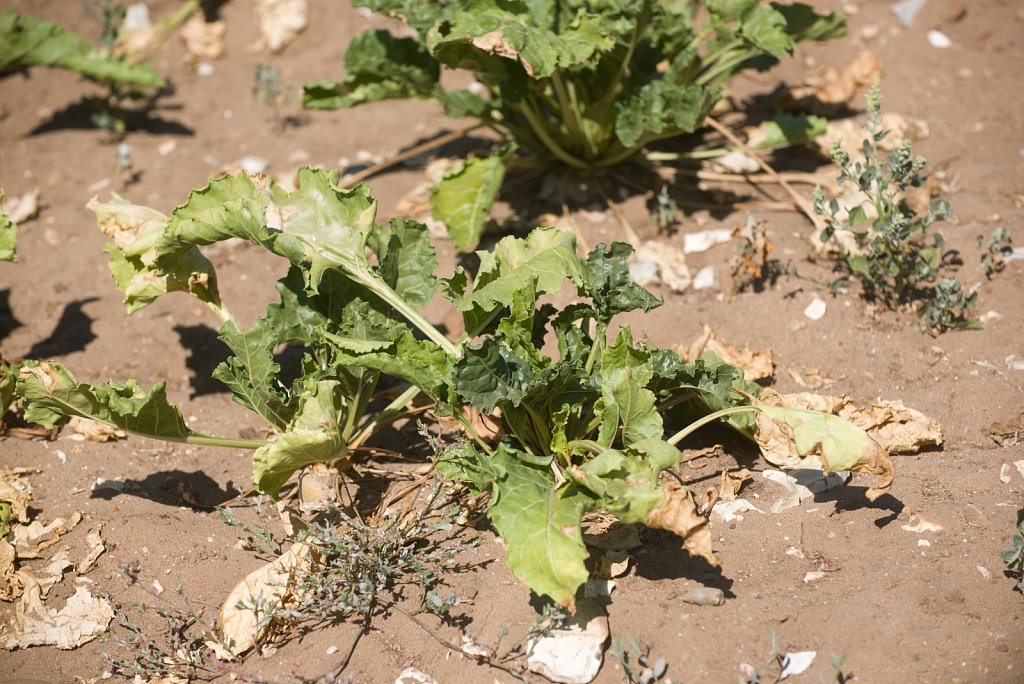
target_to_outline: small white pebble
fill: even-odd
[[[154,580],[152,583],[151,588],[154,594],[158,596],[164,592],[164,588],[158,580]]]
[[[63,465],[67,465],[67,456],[63,450],[57,449],[54,453]]]
[[[821,319],[825,314],[827,310],[827,305],[825,301],[816,296],[815,296],[809,305],[804,310],[804,316],[811,320],[817,321]]]
[[[930,547],[931,545],[930,541],[926,539],[919,539],[918,544],[919,547]]]
[[[215,72],[215,68],[213,64],[207,61],[202,61],[197,66],[197,73],[199,76],[206,77],[212,76]]]
[[[991,573],[986,567],[978,565],[977,569],[983,578],[987,579],[991,578]]]
[[[329,646],[326,650],[326,654],[328,655],[332,655],[338,652],[339,648],[336,646],[331,645],[333,646]]]
[[[927,38],[932,47],[940,49],[945,49],[952,46],[952,42],[948,36],[941,32],[936,30],[930,30],[927,35]]]

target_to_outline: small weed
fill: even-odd
[[[678,220],[679,208],[677,202],[670,196],[667,184],[663,185],[660,190],[655,196],[653,205],[651,209],[651,214],[660,229],[664,231],[668,231],[674,228],[678,225]]]
[[[870,134],[863,146],[863,160],[854,161],[838,141],[832,148],[832,159],[840,167],[839,184],[851,183],[857,187],[863,199],[845,208],[836,197],[827,201],[820,187],[814,192],[814,211],[825,218],[826,226],[820,237],[821,241],[833,245],[842,255],[842,268],[860,281],[867,297],[879,301],[889,309],[914,308],[920,316],[922,328],[936,333],[955,328],[976,328],[978,323],[967,318],[967,311],[974,304],[975,294],[966,295],[958,281],[941,273],[945,265],[945,244],[941,233],[931,230],[933,223],[949,218],[952,209],[944,198],[934,199],[925,215],[918,215],[905,201],[904,194],[909,187],[921,187],[928,177],[923,173],[927,162],[922,156],[913,156],[910,141],[904,141],[885,160],[880,156],[879,144],[890,132],[882,127],[880,85],[878,81],[869,91],[867,101],[869,117],[863,127]]]
[[[189,679],[213,677],[222,673],[222,668],[213,660],[205,641],[213,626],[204,619],[204,607],[200,607],[178,586],[169,596],[157,580],[147,583],[142,580],[142,563],[137,560],[120,565],[119,572],[129,586],[143,592],[146,596],[141,600],[122,604],[109,596],[105,597],[114,609],[115,623],[112,636],[107,639],[121,648],[123,654],[119,656],[105,650],[102,657],[112,675],[147,679],[172,675]],[[156,615],[162,624],[158,632],[142,622],[148,622],[146,615]]]
[[[1024,592],[1024,506],[1017,513],[1017,521],[1016,525],[1017,533],[1012,538],[1010,547],[1006,551],[1001,554],[1001,558],[1010,573],[1014,574],[1018,580],[1015,589]]]
[[[1005,228],[1001,227],[994,230],[986,243],[984,235],[977,235],[978,246],[984,249],[981,259],[986,278],[991,280],[1005,268],[1005,257],[1012,252],[1012,237]]]
[[[247,536],[243,541],[246,548],[256,553],[257,557],[269,561],[279,556],[282,552],[282,543],[269,529],[262,505],[263,497],[257,498],[257,503],[248,505],[256,512],[258,522],[253,527],[239,520],[233,508],[223,507],[216,508],[221,521],[228,526],[239,530]]]
[[[281,80],[281,72],[279,68],[263,64],[258,64],[255,71],[252,92],[255,99],[270,110],[263,115],[264,120],[273,122],[275,128],[283,128],[285,121],[281,115],[281,109],[292,101],[294,90],[289,86],[283,86]]]
[[[641,643],[636,635],[630,634],[624,642],[621,638],[614,638],[611,655],[619,660],[622,666],[625,684],[672,684],[672,680],[665,678],[667,663],[665,657],[659,657],[652,663],[650,657],[649,648]]]
[[[100,45],[111,47],[116,43],[119,36],[121,24],[124,20],[127,13],[127,7],[124,3],[111,0],[97,0],[93,3],[83,3],[83,7],[90,18],[101,24]]]

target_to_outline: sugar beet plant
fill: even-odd
[[[451,0],[442,3],[423,0],[358,0],[354,3],[401,19],[415,34],[400,38],[385,30],[371,30],[354,39],[345,54],[345,79],[306,84],[303,102],[307,108],[336,109],[392,98],[421,98],[439,100],[449,116],[474,118],[500,134],[504,144],[491,157],[471,159],[449,172],[434,190],[432,201],[433,217],[447,225],[456,246],[472,249],[480,238],[488,212],[510,164],[538,168],[567,167],[578,172],[600,171],[636,158],[648,143],[696,131],[721,95],[721,86],[742,69],[766,69],[788,54],[799,40],[827,40],[846,32],[841,14],[817,15],[808,4],[763,3],[759,0],[705,0],[701,2],[672,2],[660,0]],[[440,85],[441,68],[469,70],[484,89],[446,90]],[[806,125],[787,127],[778,145],[792,144],[813,135]]]
[[[161,385],[146,393],[135,383],[80,384],[58,363],[24,362],[16,389],[28,420],[51,427],[70,414],[95,418],[145,436],[201,444],[255,449],[253,475],[258,490],[274,495],[295,471],[312,462],[344,468],[373,429],[394,417],[420,391],[435,402],[436,411],[463,421],[470,438],[442,449],[437,462],[442,473],[490,496],[489,519],[507,543],[509,565],[531,588],[568,606],[587,575],[580,521],[587,512],[604,510],[621,519],[677,532],[689,550],[715,564],[709,531],[685,488],[660,474],[680,463],[676,443],[701,425],[720,419],[754,439],[790,442],[794,454],[817,453],[827,468],[864,470],[888,477],[871,495],[887,490],[893,472],[884,450],[853,426],[831,416],[756,404],[757,386],[745,382],[741,371],[711,356],[688,363],[674,352],[635,341],[628,328],[612,328],[612,319],[622,312],[653,309],[661,302],[628,279],[628,245],[597,246],[585,260],[577,256],[574,234],[539,228],[525,238],[505,238],[490,252],[479,252],[480,267],[472,277],[461,268],[441,279],[425,225],[402,219],[375,224],[376,202],[365,185],[339,190],[336,174],[304,168],[298,189],[289,193],[263,177],[229,176],[198,190],[168,217],[120,199],[90,204],[110,242],[111,268],[130,312],[171,291],[190,292],[222,318],[221,337],[235,354],[214,372],[241,404],[259,414],[279,435],[266,443],[193,434]],[[290,271],[276,284],[280,297],[250,329],[242,331],[221,300],[215,272],[198,247],[240,237],[290,261]],[[466,330],[459,340],[450,340],[423,317],[419,310],[439,291],[462,316]],[[284,343],[304,349],[300,378],[285,387],[272,354]],[[488,442],[478,436],[464,414],[470,406],[498,420],[504,437]],[[385,407],[373,402],[374,391],[383,375],[410,387]],[[560,308],[540,300],[570,286],[578,301]],[[548,336],[558,341],[556,358],[543,353]]]

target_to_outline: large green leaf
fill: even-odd
[[[398,18],[421,33],[425,33],[443,12],[446,4],[435,0],[353,0],[352,4],[356,7],[366,7],[374,11]]]
[[[3,189],[0,189],[0,260],[13,262],[17,260],[16,251],[17,225],[3,212],[2,203],[4,193]]]
[[[60,363],[27,361],[21,367],[16,392],[22,403],[27,421],[49,428],[54,427],[67,417],[77,416],[97,420],[140,435],[172,441],[182,441],[195,433],[187,427],[177,406],[167,401],[165,382],[160,382],[148,392],[143,391],[133,379],[122,385],[112,382],[94,385],[78,382]]]
[[[632,245],[617,242],[608,247],[600,243],[593,249],[583,263],[583,283],[579,290],[581,295],[589,297],[593,300],[598,319],[607,324],[614,315],[638,309],[647,312],[661,305],[661,301],[645,289],[631,280],[629,272],[628,258],[633,251]]]
[[[455,246],[462,251],[475,249],[483,234],[486,221],[505,176],[508,158],[512,148],[507,148],[491,157],[470,159],[447,172],[434,188],[430,200],[433,218],[445,224]]]
[[[506,345],[492,337],[488,337],[478,345],[466,345],[463,349],[463,354],[454,367],[452,379],[456,390],[465,402],[482,411],[492,412],[499,403],[518,405],[525,394],[527,387],[533,379],[534,372],[529,361],[518,357]]]
[[[448,381],[449,367],[452,360],[445,351],[430,341],[416,340],[410,332],[405,332],[390,344],[384,345],[377,349],[360,351],[346,345],[344,340],[330,333],[324,333],[325,340],[335,346],[334,361],[339,364],[377,370],[393,377],[402,379],[419,388],[432,398],[439,398]]]
[[[388,99],[417,98],[430,98],[435,96],[441,66],[415,39],[395,37],[387,30],[370,30],[351,40],[345,55],[346,78],[339,82],[324,81],[304,85],[303,107],[314,109],[332,109],[347,108],[365,103]]]
[[[313,391],[302,395],[294,419],[285,431],[274,441],[258,449],[253,456],[253,480],[259,491],[276,496],[281,487],[298,469],[313,463],[331,463],[347,457],[347,447],[341,435],[341,422],[344,416],[344,400],[337,381],[324,380],[317,383]]]
[[[525,287],[532,286],[537,295],[554,293],[559,291],[567,279],[579,285],[582,281],[582,269],[579,258],[575,255],[575,234],[555,228],[537,228],[525,240],[511,237],[502,238],[492,252],[478,252],[480,259],[480,267],[471,292],[465,296],[454,297],[453,303],[462,311],[477,309],[486,312],[492,312],[511,303],[514,294]]]
[[[862,472],[882,476],[882,482],[868,490],[867,497],[874,500],[890,490],[894,477],[894,467],[885,449],[865,431],[840,417],[806,409],[759,404],[755,437],[766,459],[773,463],[784,465],[793,457],[817,456],[825,470]]]
[[[167,217],[150,208],[133,204],[114,193],[110,202],[100,202],[94,197],[86,207],[95,213],[99,229],[112,239],[105,249],[110,255],[109,267],[118,288],[124,295],[123,302],[128,313],[133,313],[151,303],[164,294],[177,291],[190,293],[216,310],[225,311],[218,291],[216,274],[213,265],[194,247],[183,248],[166,270],[157,267],[158,243],[168,222]]]
[[[583,514],[594,503],[590,499],[566,487],[557,488],[550,469],[527,464],[515,449],[502,443],[491,458],[498,473],[492,485],[493,501],[489,511],[489,516],[497,532],[507,544],[507,561],[510,569],[538,594],[548,596],[563,605],[572,607],[577,589],[586,581],[588,574],[584,562],[588,554],[582,539],[580,525]]]
[[[137,64],[116,56],[84,40],[69,30],[45,21],[22,15],[13,9],[8,9],[0,18],[0,71],[38,66],[47,66],[68,69],[90,79],[104,83],[114,83],[156,88],[163,88],[167,82],[159,73],[148,66]]]
[[[434,274],[437,268],[436,252],[431,244],[427,227],[422,223],[405,219],[392,219],[386,228],[379,229],[381,246],[377,250],[380,261],[380,274],[383,280],[405,301],[412,306],[419,307],[425,306],[432,298],[436,290],[437,280]]]
[[[625,147],[633,147],[655,138],[668,137],[697,130],[718,98],[717,91],[704,88],[697,84],[679,85],[666,79],[652,81],[644,86],[635,94],[617,103],[617,115],[614,132]]]
[[[517,62],[532,79],[550,76],[555,70],[584,64],[596,54],[611,49],[615,43],[609,34],[607,24],[601,15],[587,13],[582,9],[570,20],[565,22],[557,33],[536,25],[525,3],[508,2],[504,0],[470,0],[450,5],[442,20],[436,23],[428,33],[426,39],[427,47],[443,61],[450,63],[452,56],[444,54],[453,47],[459,50],[461,61],[466,58],[463,49],[470,47],[476,51]]]
[[[661,438],[664,434],[662,417],[655,408],[655,394],[643,386],[650,377],[650,372],[647,368],[603,367],[602,372],[602,386],[601,425],[598,440],[606,446],[611,446],[621,424],[622,442],[626,447],[647,439]]]
[[[291,419],[295,409],[288,405],[288,397],[278,381],[280,366],[274,361],[273,352],[278,345],[275,335],[275,331],[262,320],[247,332],[243,334],[232,319],[221,326],[220,337],[228,346],[234,355],[216,367],[212,376],[224,383],[232,392],[236,402],[260,415],[272,426],[280,430],[285,430]]]
[[[774,2],[770,6],[784,17],[786,24],[786,31],[796,43],[807,40],[822,41],[841,37],[845,35],[847,30],[845,18],[842,13],[834,11],[826,15],[820,15],[816,13],[811,5],[800,3],[785,4]]]

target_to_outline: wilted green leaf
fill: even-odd
[[[90,79],[104,83],[114,83],[156,88],[163,88],[167,83],[160,74],[148,66],[131,63],[87,42],[69,30],[45,21],[22,15],[13,9],[8,9],[0,18],[0,71],[38,66],[47,66],[67,69]]]
[[[312,109],[338,109],[386,99],[419,98],[435,97],[440,70],[438,62],[414,39],[394,37],[388,30],[370,30],[351,40],[345,55],[346,78],[341,82],[324,81],[304,85],[303,106]]]
[[[538,594],[548,596],[562,605],[572,607],[577,590],[589,577],[584,562],[588,554],[580,530],[581,519],[591,502],[585,497],[565,487],[557,489],[550,469],[531,465],[521,460],[517,451],[503,444],[493,455],[492,459],[500,473],[492,483],[493,501],[488,512],[495,529],[507,545],[507,561],[510,569]]]
[[[262,320],[246,333],[242,333],[233,320],[228,320],[221,328],[220,337],[232,351],[233,356],[217,366],[212,376],[222,382],[232,391],[236,402],[260,415],[271,425],[280,430],[286,429],[295,410],[288,406],[288,400],[278,380],[280,366],[274,361],[273,352],[278,345],[273,329]]]
[[[0,189],[0,260],[13,262],[17,260],[16,252],[17,226],[6,214],[3,210],[2,204],[4,193],[3,189]]]
[[[261,492],[275,495],[296,470],[313,463],[330,463],[347,457],[347,446],[342,438],[340,421],[344,414],[344,401],[338,381],[319,381],[312,392],[302,395],[294,418],[286,430],[274,441],[258,449],[253,456],[253,477],[255,485]]]
[[[51,429],[67,417],[77,416],[96,420],[136,434],[171,441],[181,441],[195,433],[187,427],[177,406],[168,402],[164,382],[159,383],[146,393],[133,379],[123,386],[112,382],[95,385],[80,383],[59,363],[27,361],[21,367],[16,392],[24,408],[26,421]]]
[[[681,86],[666,80],[655,80],[647,84],[634,95],[617,103],[617,116],[615,126],[615,133],[624,146],[631,147],[642,145],[646,140],[692,132],[698,129],[719,96],[716,91],[707,89],[697,84]]]
[[[475,249],[484,231],[486,221],[504,178],[512,148],[507,148],[490,157],[471,159],[448,171],[433,189],[430,200],[433,218],[445,224],[454,244],[462,251]]]

